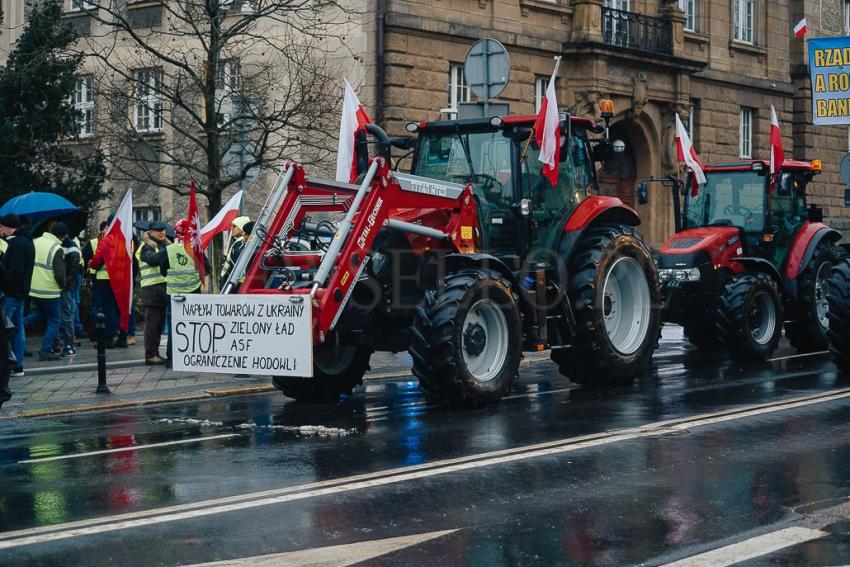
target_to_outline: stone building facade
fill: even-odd
[[[505,45],[511,58],[510,84],[499,99],[510,103],[511,113],[532,113],[557,55],[562,57],[557,87],[561,107],[572,107],[577,114],[598,116],[598,99],[609,98],[615,102],[614,136],[625,141],[628,149],[617,163],[607,165],[600,171],[604,191],[633,202],[636,181],[675,172],[674,115],[678,111],[689,126],[701,160],[710,162],[769,157],[770,104],[774,104],[781,122],[786,155],[798,159],[822,159],[825,170],[812,187],[811,200],[825,207],[825,215],[839,229],[850,230],[850,209],[845,209],[837,165],[848,149],[848,127],[812,127],[805,42],[794,39],[793,25],[806,15],[810,37],[843,34],[848,2],[833,0],[383,0],[368,4],[376,29],[361,86],[376,118],[393,132],[402,132],[403,123],[445,117],[458,100],[472,98],[457,77],[469,45],[483,37],[493,37]],[[649,205],[636,205],[644,220],[643,232],[657,245],[673,230],[671,195],[656,184]]]

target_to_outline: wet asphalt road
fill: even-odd
[[[784,358],[795,353],[784,349],[770,364],[744,365],[730,362],[722,353],[699,352],[684,346],[675,330],[666,330],[652,375],[624,390],[588,391],[575,387],[546,362],[523,367],[517,390],[499,405],[479,411],[451,411],[428,405],[411,378],[376,381],[336,406],[310,406],[287,402],[279,393],[201,401],[46,419],[0,421],[0,565],[181,565],[246,558],[246,566],[269,554],[269,564],[325,564],[548,565],[696,564],[696,557],[718,566],[728,556],[753,565],[833,565],[850,563],[850,380],[840,378],[825,355]]]

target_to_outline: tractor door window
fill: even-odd
[[[774,260],[779,266],[783,264],[792,240],[805,220],[805,205],[802,197],[804,193],[802,189],[805,185],[805,179],[801,176],[786,172],[781,174],[789,192],[783,195],[777,188],[771,195],[769,230],[773,235],[773,239],[775,254]]]
[[[686,214],[688,226],[736,226],[747,232],[757,233],[763,231],[765,222],[764,200],[766,191],[765,178],[757,172],[749,171],[734,171],[732,172],[711,172],[707,177],[707,182],[699,191],[698,195],[688,200]]]
[[[566,158],[560,164],[557,184],[553,186],[549,180],[542,175],[542,165],[539,159],[539,148],[533,143],[529,146],[525,159],[522,163],[520,180],[523,196],[531,201],[532,247],[551,249],[556,243],[556,237],[561,233],[563,222],[568,213],[575,208],[584,197],[584,191],[592,181],[584,140],[573,136],[570,152],[566,152]],[[524,148],[524,143],[519,148],[520,153]]]
[[[420,147],[418,161],[415,171],[417,175],[464,184],[471,183],[478,206],[485,248],[490,249],[515,251],[517,247],[517,236],[511,165],[511,142],[499,132],[454,133],[450,131],[427,136]]]

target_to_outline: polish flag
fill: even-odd
[[[98,248],[110,277],[109,282],[117,303],[119,314],[119,326],[122,331],[127,332],[132,305],[133,291],[133,218],[132,189],[128,189],[112,221],[105,231],[105,235],[99,244]]]
[[[205,251],[214,237],[219,234],[229,230],[234,219],[238,216],[241,208],[241,204],[244,192],[241,190],[232,196],[217,214],[200,230],[201,238],[201,249]]]
[[[694,148],[686,130],[677,112],[675,116],[676,126],[676,135],[677,157],[679,162],[684,162],[693,172],[698,185],[692,189],[692,196],[696,196],[698,190],[698,186],[706,183],[706,178],[703,170],[700,164],[699,158]]]
[[[373,123],[370,119],[349,82],[346,80],[339,136],[337,160],[336,180],[345,183],[353,182],[357,177],[355,143],[358,132],[365,131],[366,125]]]
[[[805,17],[797,23],[794,28],[795,37],[798,39],[802,39],[807,32],[807,21]]]
[[[770,155],[770,190],[773,191],[777,181],[780,169],[784,160],[784,152],[778,119],[773,105],[771,105]]]
[[[184,236],[184,247],[188,255],[192,257],[195,263],[195,267],[199,274],[202,287],[206,278],[201,232],[201,227],[196,197],[195,186],[194,181],[190,181],[190,202],[187,217],[189,221],[189,225],[188,234]]]
[[[555,82],[560,62],[560,57],[556,57],[555,67],[549,81],[534,127],[537,144],[540,148],[539,159],[543,164],[542,173],[550,182],[552,186],[556,186],[558,178],[560,147],[561,140],[560,131],[560,122],[556,97]]]

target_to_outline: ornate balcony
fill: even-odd
[[[641,51],[668,55],[673,53],[673,45],[672,22],[668,19],[648,16],[641,14],[604,7],[602,11],[603,19],[603,38],[605,44],[613,46]]]

